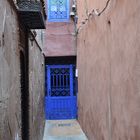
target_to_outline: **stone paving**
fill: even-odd
[[[88,140],[86,136],[83,132],[77,120],[46,120],[45,128],[44,132],[44,136],[43,140]]]

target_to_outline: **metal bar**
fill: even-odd
[[[47,88],[48,98],[50,95],[51,90],[51,86],[50,79],[51,81],[50,74],[50,68],[51,67],[47,66],[47,70],[48,68],[47,73],[47,78],[48,76],[47,81],[48,85]]]
[[[70,75],[68,75],[68,87],[70,87]]]
[[[54,80],[54,75],[52,75],[53,80],[52,78],[53,82],[52,87],[54,88],[55,85],[53,84],[55,83]]]
[[[51,75],[51,87],[53,87],[53,75]]]
[[[65,75],[66,79],[66,88],[68,86],[67,79],[67,75]]]
[[[60,87],[62,88],[61,78],[61,74],[59,75],[60,81]]]
[[[67,89],[69,86],[69,75],[67,73]]]
[[[73,65],[70,65],[70,95],[73,96]]]
[[[58,74],[58,86],[60,89],[61,85],[61,76],[62,75]]]
[[[56,87],[58,87],[58,75],[54,75],[56,76]]]
[[[53,84],[53,88],[55,88],[56,84],[56,79],[55,75],[53,75],[53,79],[54,83]]]
[[[65,88],[64,78],[64,74],[63,77],[63,88]]]
[[[61,73],[61,86],[63,89],[63,75]]]
[[[65,89],[67,86],[66,79],[66,75],[64,75],[64,77]]]

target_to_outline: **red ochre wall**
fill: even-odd
[[[46,25],[45,38],[45,42],[43,50],[44,54],[48,57],[49,56],[75,56],[76,54],[76,45],[75,28],[74,23],[72,19],[71,18],[70,22],[66,23],[59,23],[47,22]]]
[[[77,52],[79,81],[78,82],[79,87],[78,98],[79,120],[82,127],[85,132],[90,140],[140,140],[140,23],[140,1],[138,0],[78,0],[78,14],[79,20],[78,29],[81,25],[78,36],[78,41]],[[98,9],[97,11],[100,12],[105,8],[104,12],[99,16],[91,15],[88,20],[89,21],[85,20],[91,11]],[[82,24],[84,20],[87,24]]]

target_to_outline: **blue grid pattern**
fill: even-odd
[[[73,84],[75,79],[74,78],[74,73],[73,68],[74,70],[74,65],[47,65],[46,68],[46,92],[45,105],[46,119],[50,120],[65,119],[76,119],[77,117],[77,96],[75,96],[74,90],[74,86]]]
[[[70,4],[69,6],[69,0],[46,0],[48,1],[47,6],[48,4],[48,21],[51,22],[69,22],[69,12],[70,12],[69,8]]]

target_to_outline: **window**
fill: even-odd
[[[48,21],[51,22],[68,22],[69,20],[69,0],[48,0]]]

